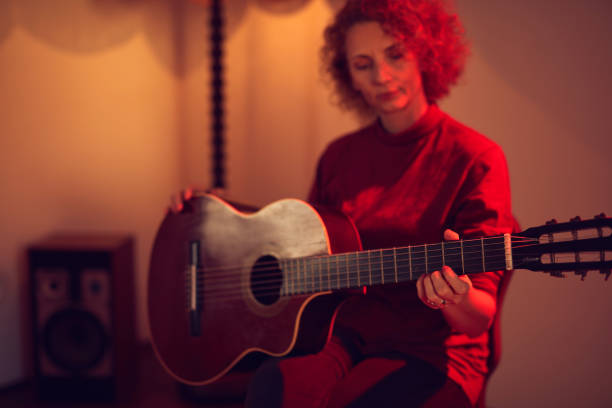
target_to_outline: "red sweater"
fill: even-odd
[[[505,157],[501,149],[492,141],[454,120],[434,105],[409,129],[397,135],[388,134],[378,122],[340,138],[331,143],[320,159],[315,180],[309,198],[312,203],[338,209],[352,218],[358,228],[365,249],[372,249],[440,242],[445,228],[450,228],[467,238],[511,232],[513,224],[511,209],[509,179]],[[365,355],[392,352],[401,352],[416,356],[433,364],[461,386],[473,403],[477,398],[487,371],[486,362],[488,354],[487,333],[474,339],[451,329],[440,311],[427,308],[417,297],[415,283],[370,288],[366,296],[354,296],[342,308],[336,322],[337,326],[346,328],[355,333],[358,346]],[[474,287],[486,291],[495,297],[502,272],[488,272],[471,276]]]

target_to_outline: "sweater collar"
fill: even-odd
[[[399,133],[391,133],[385,130],[378,118],[373,124],[376,138],[384,144],[389,145],[402,145],[412,143],[425,135],[430,133],[439,123],[444,115],[440,110],[437,105],[431,104],[423,115],[409,128]]]

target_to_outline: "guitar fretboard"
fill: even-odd
[[[283,272],[283,283],[280,295],[290,295],[314,293],[324,291],[398,283],[416,280],[422,275],[441,269],[443,265],[448,265],[459,275],[506,269],[506,247],[503,235],[472,240],[464,240],[424,245],[372,250],[331,255],[297,258],[281,260],[280,265]]]

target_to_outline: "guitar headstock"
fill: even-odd
[[[573,218],[568,222],[560,223],[553,219],[542,226],[530,228],[512,237],[512,249],[515,268],[547,272],[554,276],[563,277],[564,272],[573,271],[584,279],[588,271],[598,270],[608,279],[611,273],[612,265],[612,218],[606,217],[603,213],[588,220],[582,220],[578,217]]]

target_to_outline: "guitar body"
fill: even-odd
[[[218,380],[250,353],[260,352],[273,356],[285,356],[296,348],[320,347],[326,338],[336,301],[330,292],[291,296],[279,296],[279,290],[272,293],[257,293],[257,280],[274,278],[280,288],[285,275],[274,260],[360,250],[361,243],[354,225],[348,218],[331,212],[319,211],[299,200],[281,200],[252,213],[242,212],[212,194],[191,198],[180,213],[168,213],[160,226],[153,246],[148,283],[148,309],[152,344],[159,360],[169,373],[181,382],[192,385],[206,385]],[[191,269],[197,262],[197,313],[189,313],[194,304]],[[269,270],[270,260],[276,267]]]
[[[250,356],[265,354],[275,356],[317,351],[327,338],[334,311],[340,301],[340,289],[357,289],[365,285],[381,285],[407,282],[448,265],[457,273],[467,274],[498,270],[527,269],[547,272],[559,277],[565,271],[573,271],[583,276],[590,270],[598,270],[608,278],[612,269],[612,219],[601,215],[589,220],[574,219],[566,223],[553,223],[524,230],[518,235],[508,234],[442,243],[363,251],[355,225],[344,215],[315,208],[300,200],[288,199],[275,202],[258,211],[243,211],[215,196],[206,194],[189,199],[180,213],[168,213],[160,226],[153,246],[148,283],[148,309],[152,344],[159,361],[174,378],[186,384],[198,386],[212,384]]]

